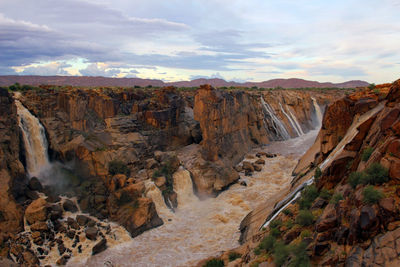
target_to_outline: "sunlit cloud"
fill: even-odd
[[[361,0],[321,2],[317,0],[281,1],[272,2],[259,0],[241,1],[214,0],[170,1],[149,0],[145,2],[137,0],[132,1],[112,0],[89,1],[67,0],[55,3],[51,0],[1,0],[0,7],[0,75],[13,74],[28,75],[82,75],[116,77],[133,77],[157,79],[166,81],[187,80],[197,77],[220,77],[227,80],[244,81],[260,81],[276,78],[302,78],[314,80],[338,82],[353,79],[361,79],[373,82],[393,81],[397,78],[400,59],[400,27],[398,23],[399,1],[391,0]]]

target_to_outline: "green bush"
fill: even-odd
[[[128,176],[129,176],[130,171],[128,167],[124,162],[118,160],[114,160],[109,163],[109,172],[111,175],[120,174],[124,174]]]
[[[382,165],[378,163],[374,163],[370,165],[370,167],[365,170],[365,172],[367,175],[368,179],[368,183],[373,184],[381,184],[386,182],[389,181],[388,170],[388,169],[382,166]]]
[[[293,214],[293,212],[289,209],[285,209],[282,211],[285,215],[290,216],[294,215]]]
[[[271,221],[269,226],[271,227],[269,228],[278,228],[282,226],[282,221],[280,219],[276,219],[272,221]]]
[[[328,200],[330,199],[332,195],[329,190],[325,189],[322,189],[320,192],[319,197],[321,197],[323,199]]]
[[[273,249],[274,245],[276,241],[276,238],[274,236],[270,235],[269,235],[263,239],[260,243],[258,247],[260,249],[267,250],[265,251],[271,252]]]
[[[305,242],[301,242],[300,244],[292,246],[291,247],[290,251],[293,256],[288,266],[291,267],[309,267],[311,266],[310,259],[308,255],[306,250],[307,246],[307,243]]]
[[[205,265],[202,266],[204,267],[221,267],[225,266],[223,260],[219,259],[214,259],[216,258],[212,259],[208,261],[207,261]]]
[[[301,239],[303,239],[307,237],[310,237],[311,235],[311,231],[307,229],[306,229],[302,231],[300,235]]]
[[[335,205],[341,200],[343,200],[343,195],[339,193],[335,193],[332,197],[330,201],[330,203],[335,204]]]
[[[254,254],[256,255],[260,255],[261,253],[261,249],[258,247],[257,246],[254,250]]]
[[[363,191],[363,202],[367,204],[373,204],[377,203],[380,199],[384,197],[384,194],[380,191],[374,189],[372,185],[368,185]]]
[[[280,236],[281,232],[278,228],[271,228],[270,233],[272,236],[276,237]]]
[[[304,209],[309,209],[311,206],[313,202],[318,196],[319,194],[317,189],[314,184],[309,186],[305,187],[302,192],[301,197],[299,201],[299,206],[301,210]]]
[[[314,178],[317,180],[321,177],[322,173],[321,169],[318,167],[317,167],[315,171]]]
[[[356,188],[358,184],[362,184],[367,180],[366,178],[366,174],[363,172],[353,172],[349,175],[348,182],[352,187],[354,189]]]
[[[300,224],[302,226],[307,226],[312,224],[314,219],[314,217],[310,210],[300,210],[299,213],[296,218],[296,223]]]
[[[389,181],[388,171],[389,170],[381,165],[382,164],[376,163],[372,163],[365,171],[361,172],[354,172],[350,174],[348,181],[350,185],[354,188],[356,188],[358,184],[381,184],[386,182]]]
[[[289,219],[285,224],[285,226],[289,229],[291,229],[294,225],[293,220]]]
[[[240,254],[236,252],[230,252],[229,255],[229,261],[234,261],[236,259],[241,257],[241,254]]]
[[[289,248],[281,241],[278,242],[277,241],[274,247],[274,251],[273,255],[276,266],[281,266],[286,262],[289,255]]]
[[[371,155],[374,150],[372,147],[366,147],[363,151],[361,157],[362,161],[367,162]]]

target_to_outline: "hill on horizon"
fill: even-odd
[[[369,85],[369,83],[361,80],[353,80],[340,83],[323,82],[311,81],[297,78],[283,79],[276,79],[260,82],[250,82],[240,83],[231,81],[227,81],[217,78],[210,79],[202,78],[189,81],[167,82],[154,79],[128,78],[116,78],[84,76],[25,76],[11,75],[9,76],[0,76],[0,86],[8,86],[17,83],[37,86],[38,85],[60,85],[83,86],[93,87],[98,86],[113,86],[126,87],[139,86],[143,87],[151,85],[155,87],[170,86],[170,85],[178,87],[197,87],[203,84],[209,84],[214,87],[252,87],[256,86],[260,88],[273,88],[277,87],[288,88],[347,88],[364,87]]]

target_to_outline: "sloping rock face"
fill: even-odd
[[[303,173],[293,180],[294,187],[312,177],[316,172],[316,165],[321,169],[321,174],[315,177],[315,185],[309,187],[299,200],[287,206],[286,211],[279,214],[275,219],[281,223],[275,223],[260,232],[247,243],[249,248],[243,257],[241,264],[266,261],[251,252],[256,246],[261,252],[266,251],[259,242],[272,233],[270,229],[275,228],[274,233],[277,240],[281,239],[290,233],[287,222],[298,223],[292,227],[301,232],[307,231],[307,237],[301,235],[294,241],[288,241],[293,245],[303,242],[304,246],[302,254],[307,256],[306,261],[319,266],[398,266],[400,253],[398,247],[400,220],[400,196],[398,172],[400,132],[398,131],[400,123],[400,79],[392,84],[380,85],[370,89],[366,88],[337,101],[328,107],[324,116],[322,128],[312,151],[314,157],[304,156],[301,161],[310,160],[296,171]],[[293,263],[295,256],[284,258],[286,264]],[[310,220],[306,223],[302,218],[307,213]],[[314,191],[314,197],[310,197],[310,191]],[[321,198],[325,198],[325,203],[321,203]],[[276,235],[278,229],[280,235]]]
[[[4,242],[12,235],[21,232],[23,223],[22,218],[22,208],[15,200],[15,196],[18,197],[19,193],[24,190],[19,185],[24,182],[25,176],[24,167],[20,161],[19,132],[16,108],[11,95],[5,89],[0,89],[0,197],[0,255],[4,256],[4,253],[8,253],[4,249]]]

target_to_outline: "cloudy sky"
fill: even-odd
[[[74,75],[151,78],[167,81],[186,80],[202,77],[215,77],[238,81],[262,81],[274,78],[302,78],[314,80],[338,82],[355,79],[378,83],[391,82],[400,77],[400,0],[338,0],[332,1],[308,0],[134,0],[0,0],[0,75],[16,74],[25,75]]]

